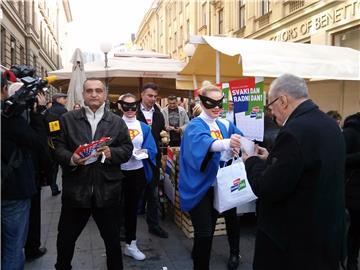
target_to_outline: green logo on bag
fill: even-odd
[[[246,188],[246,184],[245,179],[241,179],[240,178],[233,180],[233,185],[231,187],[231,192],[233,192],[237,190],[239,191],[245,188]]]

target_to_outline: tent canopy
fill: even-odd
[[[124,77],[133,77],[170,78],[174,79],[178,77],[178,72],[185,66],[184,62],[178,60],[162,58],[140,57],[115,57],[117,56],[108,59],[108,68],[104,69],[104,61],[97,61],[85,64],[84,67],[85,73],[87,78]],[[50,75],[55,75],[59,79],[70,79],[72,70],[69,68],[49,72]]]
[[[177,79],[182,79],[187,76],[182,76],[178,74],[185,66],[185,62],[178,60],[170,59],[167,55],[149,51],[132,51],[128,52],[115,53],[115,56],[108,59],[108,69],[104,67],[105,62],[101,60],[85,64],[84,69],[87,78],[108,78],[109,84],[109,89],[110,97],[112,94],[119,95],[128,92],[136,93],[140,85],[150,81],[159,84],[160,88],[159,96],[166,97],[171,94],[188,97],[188,92],[177,89],[176,84]],[[54,71],[48,73],[57,76],[58,80],[54,86],[66,88],[71,77],[71,67]]]
[[[303,78],[313,79],[360,80],[360,52],[350,48],[300,43],[282,42],[224,37],[205,36],[201,37],[197,36],[192,36],[189,43],[198,44],[194,54],[189,62],[180,73],[182,75],[210,76],[214,77],[216,74],[216,51],[220,52],[220,72],[221,80],[224,81],[226,77],[256,76],[269,77],[277,77],[282,74],[291,72],[293,74]]]

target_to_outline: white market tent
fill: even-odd
[[[310,79],[333,80],[360,80],[360,52],[350,48],[301,43],[281,42],[226,37],[204,36],[191,36],[190,43],[198,45],[197,46],[194,54],[189,62],[180,73],[182,75],[192,75],[197,77],[197,81],[201,78],[216,77],[216,82],[225,81],[231,79],[235,79],[245,76],[277,77],[284,73],[291,73],[300,77]],[[179,85],[182,89],[194,89],[193,80],[186,83],[184,82]]]
[[[128,52],[118,53],[108,59],[108,68],[104,68],[104,61],[102,60],[84,64],[85,74],[87,78],[109,78],[109,88],[110,94],[120,94],[131,91],[137,91],[140,85],[149,81],[159,84],[161,88],[160,94],[162,93],[166,96],[170,94],[179,93],[183,92],[184,96],[188,96],[187,91],[176,91],[176,79],[183,77],[178,74],[186,64],[179,60],[171,59],[166,55],[154,52],[140,51],[133,52]],[[72,70],[71,67],[50,72],[49,75],[55,75],[58,80],[57,86],[66,86],[71,77]]]

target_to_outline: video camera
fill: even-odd
[[[13,116],[20,115],[25,109],[32,108],[36,100],[37,94],[41,91],[47,91],[47,85],[56,79],[50,77],[43,79],[35,76],[36,69],[28,66],[20,65],[14,65],[9,69],[12,71],[19,81],[23,83],[23,86],[18,90],[14,94],[4,101],[4,104],[2,110],[2,115],[8,118]]]

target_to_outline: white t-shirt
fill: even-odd
[[[140,106],[141,110],[143,113],[148,125],[150,126],[152,125],[153,117],[153,112],[155,111],[154,107],[153,107],[149,110],[146,109],[143,105],[142,103]]]
[[[217,140],[211,145],[210,150],[212,152],[221,152],[221,156],[220,160],[225,161],[227,161],[232,158],[232,154],[230,146],[230,139],[224,139],[221,133],[221,131],[219,127],[216,122],[216,119],[212,118],[209,116],[204,112],[203,112],[198,116],[206,122],[210,129],[210,133],[213,138]],[[224,124],[228,130],[229,125]]]
[[[143,133],[141,127],[140,121],[136,120],[136,118],[128,118],[125,116],[123,116],[123,120],[124,120],[128,128],[129,134],[132,141],[134,147],[133,151],[138,150],[142,148],[143,140]],[[138,160],[132,155],[128,162],[121,164],[121,169],[124,170],[134,170],[139,169],[143,167],[143,164],[141,160]]]

